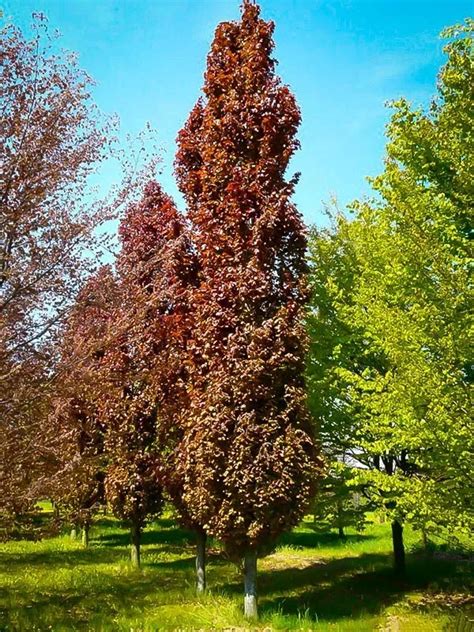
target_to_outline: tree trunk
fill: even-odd
[[[54,520],[58,520],[59,518],[59,508],[56,502],[53,500],[52,502],[51,500],[52,511]]]
[[[338,536],[340,539],[344,539],[345,537],[343,521],[343,517],[342,513],[343,513],[342,503],[339,499],[337,502],[337,514],[338,532]]]
[[[136,568],[140,568],[140,552],[141,530],[140,526],[137,522],[132,522],[130,531],[131,537],[131,561],[132,565]]]
[[[425,528],[422,528],[421,532],[422,534],[422,539],[423,545],[425,552],[427,552],[429,547],[429,542],[426,530]]]
[[[405,551],[403,539],[403,526],[398,520],[394,520],[391,525],[392,533],[393,550],[394,558],[394,569],[397,574],[404,574],[405,570]]]
[[[250,549],[246,551],[244,559],[244,590],[245,594],[244,599],[244,616],[249,619],[258,619],[256,583],[257,567],[257,555],[255,550]]]
[[[78,528],[76,524],[73,524],[71,528],[70,536],[71,540],[76,540],[77,538],[78,532]]]
[[[196,553],[196,587],[197,593],[204,593],[206,589],[206,532],[198,530],[197,532]]]
[[[90,525],[87,521],[83,526],[82,535],[82,542],[83,546],[87,548],[89,545],[89,535]]]

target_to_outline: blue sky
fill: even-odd
[[[384,102],[403,95],[415,104],[426,104],[435,91],[436,75],[443,61],[442,44],[437,35],[443,28],[473,14],[474,2],[470,0],[261,0],[262,17],[275,20],[275,57],[279,61],[278,72],[295,93],[302,111],[303,121],[299,136],[302,146],[290,169],[303,172],[295,198],[308,223],[323,224],[322,204],[335,194],[341,206],[370,190],[365,178],[381,171],[384,149],[384,129],[389,113]],[[159,141],[164,150],[161,180],[166,190],[180,200],[171,174],[176,135],[200,91],[207,52],[217,23],[239,17],[239,0],[2,0],[4,15],[23,28],[28,28],[32,11],[43,11],[48,17],[50,27],[61,30],[63,47],[78,52],[81,64],[96,80],[94,99],[103,111],[120,115],[122,131],[137,134],[148,121],[158,130]]]

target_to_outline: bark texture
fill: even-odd
[[[133,522],[130,529],[131,543],[131,561],[132,565],[136,568],[140,568],[141,564],[141,549],[140,551],[141,543],[141,529],[139,525]]]
[[[244,561],[244,614],[246,618],[254,620],[258,618],[257,599],[257,588],[256,584],[257,574],[257,554],[254,549],[250,549],[245,552]]]
[[[197,531],[196,554],[196,588],[198,593],[204,593],[206,589],[206,535],[204,531]]]

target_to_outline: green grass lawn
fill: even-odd
[[[237,567],[226,560],[217,547],[211,547],[208,568],[208,595],[199,599],[194,593],[194,567],[192,534],[178,528],[170,516],[159,520],[145,531],[141,571],[132,570],[128,561],[128,535],[113,518],[104,517],[93,526],[90,548],[86,549],[66,535],[40,541],[12,541],[0,545],[0,630],[121,630],[134,631],[180,629],[250,629],[242,616],[242,581]],[[366,631],[372,630],[421,632],[435,630],[472,630],[468,603],[470,562],[462,556],[439,551],[429,555],[420,552],[418,535],[406,532],[408,573],[404,580],[395,578],[391,569],[389,525],[372,525],[362,535],[351,531],[346,541],[341,541],[332,533],[316,534],[310,522],[304,522],[298,529],[282,538],[274,553],[259,561],[259,594],[260,622],[251,629],[269,630]]]

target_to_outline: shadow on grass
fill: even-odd
[[[145,576],[139,573],[131,574],[119,579],[110,575],[101,576],[101,582],[93,585],[86,581],[56,590],[54,594],[46,594],[40,589],[24,593],[19,590],[11,592],[9,601],[0,608],[0,629],[10,630],[57,629],[78,630],[109,629],[110,624],[116,617],[129,614],[138,615],[138,609],[143,606],[149,595],[157,592],[161,587],[154,576]],[[172,586],[171,577],[167,577],[166,589],[178,589],[178,584]]]
[[[147,568],[166,569],[191,570],[194,572],[196,560],[195,556],[192,556],[175,560],[168,560],[148,562],[146,557],[154,554],[158,556],[165,550],[161,548],[159,549],[147,549],[143,558],[144,564]],[[230,564],[228,560],[224,558],[222,554],[218,552],[207,552],[207,559],[208,569],[210,566],[217,567],[229,566]],[[183,552],[182,548],[178,549],[177,553],[181,553]]]
[[[119,550],[107,549],[99,547],[90,547],[90,548],[63,550],[50,550],[34,552],[20,553],[6,553],[0,552],[0,566],[7,568],[26,566],[41,570],[41,566],[45,570],[54,570],[54,567],[74,567],[80,565],[88,565],[112,564],[124,559],[124,550]]]
[[[311,619],[332,621],[349,617],[357,618],[361,614],[378,614],[383,609],[395,603],[406,594],[414,590],[426,589],[436,580],[438,587],[444,582],[447,588],[464,588],[467,573],[459,573],[459,566],[452,562],[411,555],[407,559],[407,575],[403,578],[396,577],[391,567],[391,558],[386,554],[368,554],[331,560],[326,563],[316,563],[303,569],[291,568],[263,572],[259,574],[259,590],[261,598],[261,610],[263,614],[270,614],[277,610],[282,614],[297,616],[304,613]]]
[[[368,534],[362,534],[348,535],[344,538],[340,538],[336,533],[322,533],[317,531],[311,532],[304,532],[296,530],[282,535],[276,543],[277,546],[288,545],[306,548],[328,547],[335,548],[333,547],[345,546],[356,543],[373,540],[375,536]]]
[[[195,535],[190,531],[185,530],[178,527],[170,521],[173,528],[167,525],[168,520],[163,520],[144,530],[142,534],[142,545],[159,544],[166,544],[178,546],[184,546],[195,543]],[[130,541],[130,535],[127,526],[123,525],[123,531],[101,534],[94,539],[103,545],[112,547],[129,545]]]
[[[96,566],[104,564],[114,564],[128,561],[129,555],[130,535],[126,532],[122,533],[103,534],[91,539],[92,544],[89,548],[84,548],[58,549],[49,548],[45,550],[9,553],[0,551],[0,569],[20,569],[24,567],[32,567],[38,570],[46,570],[51,571],[62,568],[72,568],[78,566]],[[142,538],[142,546],[156,544],[156,547],[142,548],[142,559],[144,567],[168,568],[194,568],[195,558],[191,557],[183,558],[173,561],[168,560],[148,562],[147,558],[173,555],[180,556],[184,553],[194,553],[194,543],[192,534],[187,535],[177,529],[163,532],[145,531]],[[218,551],[208,551],[207,560],[214,565],[224,565],[228,563]]]
[[[120,548],[115,548],[111,546],[91,546],[87,548],[82,548],[67,550],[51,550],[22,553],[6,553],[0,552],[0,568],[16,570],[22,567],[32,567],[36,570],[52,571],[63,568],[72,568],[78,566],[97,566],[105,564],[114,564],[129,561],[128,539],[126,545]],[[144,567],[175,568],[194,567],[195,557],[182,558],[174,561],[167,560],[148,562],[148,558],[154,556],[159,558],[160,555],[174,555],[178,556],[183,554],[183,547],[175,545],[163,545],[158,548],[148,548],[142,550],[142,560]],[[226,560],[222,559],[217,555],[208,555],[208,561],[214,564],[227,564]]]
[[[29,541],[37,541],[47,538],[57,536],[60,532],[61,528],[61,524],[55,520],[51,512],[30,512],[18,518],[13,525],[8,521],[4,521],[0,519],[0,540],[20,541],[24,540]]]

